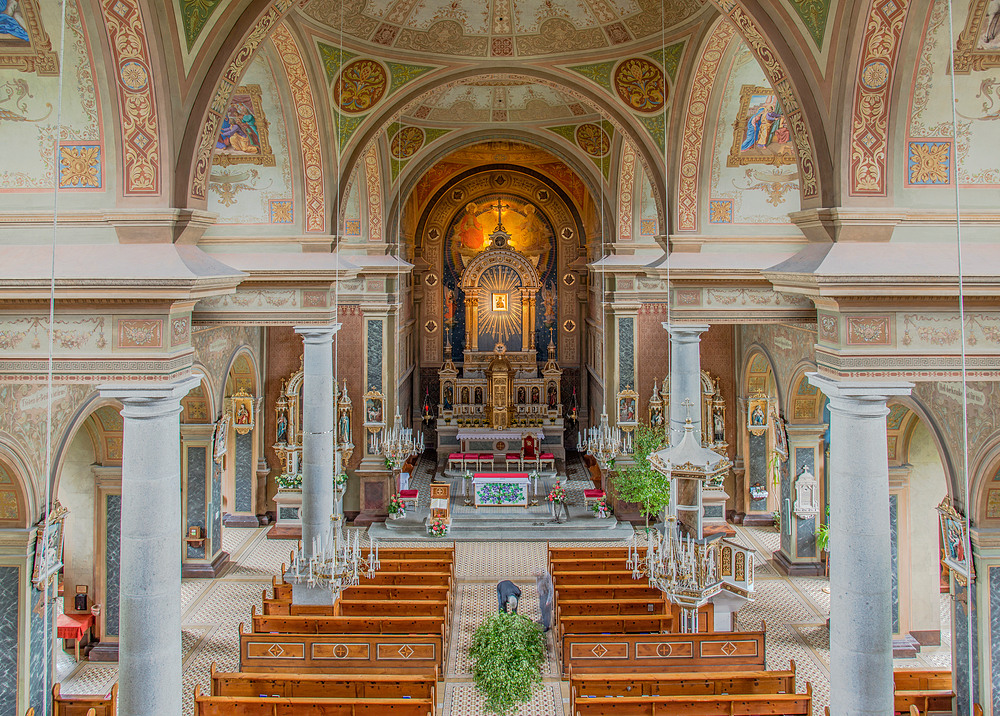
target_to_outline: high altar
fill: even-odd
[[[541,284],[534,262],[510,245],[511,235],[503,228],[502,219],[488,240],[488,247],[470,259],[461,274],[459,286],[464,295],[467,344],[460,368],[451,358],[451,346],[445,348],[448,358],[440,370],[437,445],[439,460],[457,451],[491,452],[503,460],[504,453],[521,451],[524,436],[541,437],[542,449],[564,460],[561,378],[562,372],[555,359],[555,345],[550,341],[547,347],[548,360],[539,367],[538,352],[535,344],[536,300]],[[455,315],[452,305],[448,315]]]

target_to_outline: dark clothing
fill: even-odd
[[[540,576],[536,576],[536,584],[539,600],[540,618],[540,622],[546,631],[551,627],[554,588],[551,577],[547,572]]]
[[[519,601],[521,594],[521,590],[514,583],[509,580],[503,580],[497,584],[498,604],[498,612],[506,612],[506,606],[508,599],[512,596]],[[513,609],[513,613],[517,613],[517,606],[515,602]]]

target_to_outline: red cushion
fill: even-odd
[[[492,453],[480,453],[478,457],[479,457],[480,460],[493,460],[494,456]]]
[[[465,453],[464,455],[464,459],[469,460],[478,460],[478,453]]]
[[[595,489],[585,489],[584,494],[586,498],[601,498],[605,497],[605,493],[603,490]]]
[[[554,454],[552,453],[543,453],[540,455],[540,459],[545,460],[554,460],[555,458]]]
[[[507,453],[506,455],[506,459],[509,460],[520,460],[521,456],[519,453]]]
[[[418,497],[418,490],[415,489],[411,490],[402,490],[399,492],[400,498],[405,499],[412,499]]]
[[[453,453],[449,454],[449,460],[462,460],[464,456],[462,453]]]

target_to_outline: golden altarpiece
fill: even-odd
[[[439,371],[440,389],[438,412],[438,452],[441,459],[456,451],[492,453],[502,459],[505,452],[521,450],[523,438],[530,435],[558,458],[564,459],[561,383],[562,372],[555,359],[555,345],[550,341],[548,345],[548,360],[540,367],[535,339],[536,317],[536,298],[541,287],[539,275],[532,261],[510,245],[511,237],[500,223],[488,239],[488,248],[470,259],[461,274],[459,285],[464,294],[466,343],[461,367],[451,359],[451,345],[446,346],[447,359]]]

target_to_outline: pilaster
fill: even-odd
[[[781,497],[781,540],[779,550],[773,553],[774,561],[779,570],[788,575],[821,575],[823,571],[819,550],[816,544],[817,529],[824,521],[824,511],[822,501],[817,498],[819,514],[800,516],[795,511],[797,479],[805,468],[818,480],[818,490],[821,495],[825,472],[824,439],[827,428],[825,424],[817,425],[787,424],[788,450],[787,469],[782,472]]]

